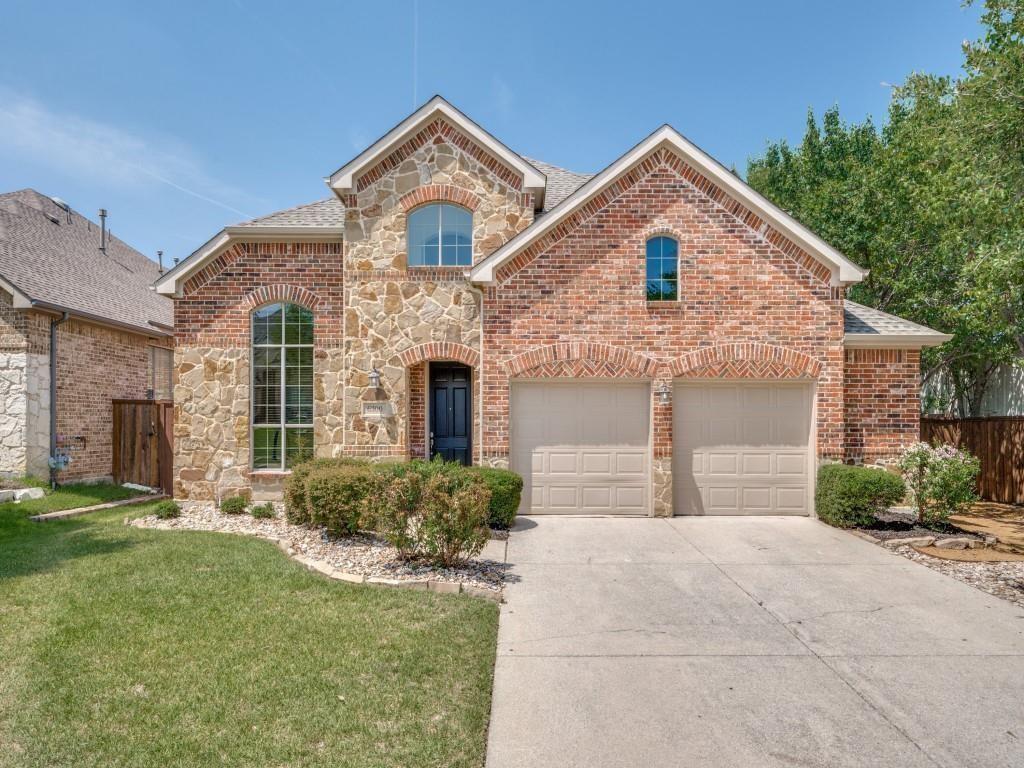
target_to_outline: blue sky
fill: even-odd
[[[742,169],[769,139],[800,140],[808,106],[818,112],[837,103],[846,119],[884,118],[890,88],[912,71],[957,74],[962,40],[979,36],[977,8],[963,9],[957,0],[905,0],[674,2],[584,0],[572,2],[417,0],[378,0],[141,2],[5,0],[0,44],[0,191],[29,187],[63,198],[92,219],[99,207],[109,208],[111,230],[147,255],[186,256],[226,224],[328,196],[322,179],[436,92],[443,95],[515,150],[575,171],[597,171],[666,121],[724,163]]]

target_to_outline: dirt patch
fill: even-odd
[[[1024,555],[1024,506],[1000,504],[989,502],[982,502],[974,505],[969,513],[953,516],[950,521],[964,530],[980,534],[988,534],[997,538],[1001,548]]]
[[[951,537],[964,538],[981,541],[983,537],[957,525],[949,524],[938,524],[927,527],[918,523],[914,512],[898,509],[894,509],[877,515],[873,525],[858,529],[881,541],[925,537],[947,538]]]
[[[1024,562],[1024,555],[985,548],[978,548],[958,550],[930,546],[928,547],[913,547],[914,550],[920,553],[941,559],[962,562]]]

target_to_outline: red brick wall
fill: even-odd
[[[343,286],[341,243],[240,243],[233,246],[185,283],[182,298],[175,301],[175,326],[176,342],[179,346],[240,347],[247,348],[250,342],[250,312],[255,306],[246,299],[254,292],[272,286],[293,286],[311,293],[320,301],[314,320],[314,341],[317,348],[342,346]],[[308,303],[312,297],[295,296],[300,302]]]
[[[59,474],[59,482],[110,477],[112,471],[112,399],[145,398],[151,383],[150,356],[149,348],[153,345],[171,346],[170,340],[157,340],[140,335],[85,323],[73,319],[58,326],[58,363],[57,424],[58,448],[69,454],[72,460],[67,470]],[[45,346],[48,354],[49,344],[47,335]]]
[[[500,286],[488,289],[484,333],[484,455],[507,456],[509,373],[505,366],[526,351],[560,344],[569,351],[562,356],[584,360],[603,355],[608,364],[584,365],[562,361],[561,370],[574,375],[651,377],[653,370],[679,376],[672,362],[703,347],[723,347],[732,356],[749,353],[753,360],[730,371],[737,375],[808,374],[808,359],[818,378],[818,452],[822,457],[843,457],[842,291],[828,287],[827,275],[803,253],[771,243],[748,224],[749,218],[674,158],[662,156],[621,180],[614,197],[609,195],[560,240],[525,253],[499,272]],[[680,244],[680,299],[676,302],[647,303],[645,293],[645,241],[653,233],[670,233]],[[663,456],[670,448],[670,409],[655,415],[655,444]],[[731,372],[713,355],[706,370],[690,368],[688,375],[726,375]],[[539,361],[543,375],[560,375],[551,361]],[[536,375],[514,362],[515,375]],[[583,349],[583,344],[604,345],[607,352]]]
[[[409,423],[408,428],[410,457],[423,459],[428,458],[426,445],[426,410],[427,406],[426,393],[427,362],[419,362],[408,366]]]
[[[846,460],[858,463],[870,462],[895,456],[901,447],[919,439],[920,412],[919,398],[920,376],[920,354],[919,350],[847,349],[845,355],[845,430]]]

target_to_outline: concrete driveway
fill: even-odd
[[[513,580],[502,608],[487,768],[566,766],[735,766],[742,768],[784,766],[1024,766],[1024,610],[855,537],[806,518],[677,518],[673,519],[531,518],[520,521],[507,546]]]

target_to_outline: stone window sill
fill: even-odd
[[[252,470],[250,474],[252,477],[269,478],[287,477],[292,474],[292,470],[275,470],[261,469],[259,470]]]

